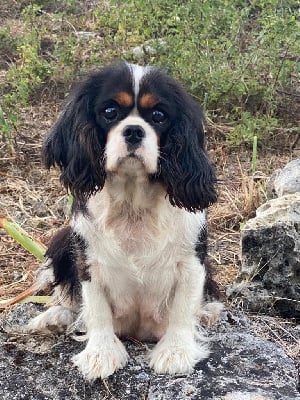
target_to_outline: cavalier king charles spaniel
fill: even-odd
[[[204,318],[210,322],[217,318],[222,304],[214,301],[205,304],[205,287],[208,275],[205,261],[207,232],[206,208],[216,201],[215,178],[214,170],[206,154],[202,110],[175,80],[158,68],[119,63],[90,74],[75,90],[69,99],[61,115],[44,142],[43,156],[46,167],[59,166],[61,182],[74,197],[71,224],[58,231],[48,246],[45,263],[40,267],[36,285],[37,290],[50,283],[54,288],[54,304],[43,313],[31,320],[28,327],[32,331],[63,331],[76,328],[76,321],[84,321],[86,348],[72,359],[74,363],[89,381],[107,377],[126,365],[128,354],[119,337],[133,337],[139,340],[153,340],[158,342],[149,354],[149,365],[158,373],[190,373],[197,362],[207,357],[210,351],[198,321]]]

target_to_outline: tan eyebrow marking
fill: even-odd
[[[123,91],[124,92],[120,92],[115,96],[114,100],[116,100],[119,104],[121,106],[128,107],[132,106],[134,101],[133,102],[133,97],[132,95],[128,93]]]
[[[155,106],[155,105],[159,103],[159,99],[154,95],[149,93],[148,94],[144,94],[140,99],[140,106],[144,108],[151,108]]]

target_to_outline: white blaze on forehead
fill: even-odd
[[[130,67],[133,79],[133,83],[135,96],[136,99],[138,94],[140,86],[140,83],[144,75],[149,71],[150,67],[145,67],[137,65],[131,64],[129,64],[129,69]]]

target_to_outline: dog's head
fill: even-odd
[[[160,181],[164,186],[172,205],[194,212],[205,208],[216,200],[214,171],[207,157],[204,146],[203,116],[200,108],[175,80],[157,68],[136,66],[125,63],[121,63],[103,69],[90,75],[75,89],[59,119],[46,139],[43,148],[44,161],[47,168],[58,164],[61,170],[61,180],[76,198],[85,199],[103,188],[107,175],[117,173],[122,168],[142,167],[151,180]]]

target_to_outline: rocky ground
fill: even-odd
[[[179,400],[183,399],[228,400],[300,400],[300,395],[297,390],[297,375],[294,363],[285,353],[281,347],[257,335],[257,330],[261,329],[261,323],[270,324],[271,318],[262,319],[259,323],[256,319],[249,319],[242,313],[224,312],[220,321],[214,328],[209,329],[208,335],[211,341],[211,354],[208,359],[198,364],[193,374],[170,376],[154,374],[147,365],[147,353],[154,345],[124,339],[130,358],[128,365],[104,381],[97,380],[93,383],[85,382],[70,361],[70,357],[81,350],[83,345],[66,336],[32,336],[22,333],[22,328],[30,317],[35,316],[39,311],[39,307],[29,304],[19,306],[7,317],[1,319],[0,386],[1,399],[6,400],[15,399],[38,400],[117,399]],[[297,335],[297,329],[290,327],[290,335]]]

